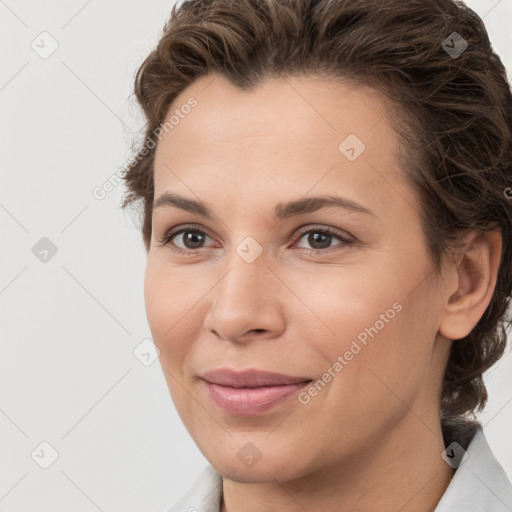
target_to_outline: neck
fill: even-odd
[[[278,509],[282,512],[323,512],[327,510],[349,510],[353,512],[434,512],[455,471],[440,457],[445,448],[439,419],[428,427],[412,414],[408,414],[404,421],[391,432],[383,434],[348,460],[344,459],[333,466],[323,467],[296,480],[270,483],[242,483],[223,478],[223,492],[221,512],[263,512]]]

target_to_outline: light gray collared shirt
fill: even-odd
[[[436,507],[435,512],[512,512],[512,485],[502,467],[495,457],[481,428],[478,428],[466,450],[467,456],[462,461],[456,470],[444,494]],[[209,464],[202,472],[188,491],[168,512],[220,512],[220,507],[222,495],[222,476]],[[446,452],[453,455],[449,445]]]

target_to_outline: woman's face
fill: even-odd
[[[173,128],[162,132],[155,159],[155,202],[166,193],[183,197],[182,208],[163,199],[153,213],[153,230],[145,278],[145,298],[148,320],[175,407],[197,445],[216,470],[236,481],[265,482],[294,479],[337,463],[356,463],[363,450],[369,453],[384,435],[401,435],[405,441],[408,432],[429,436],[438,420],[440,385],[450,343],[439,334],[442,296],[428,259],[420,225],[418,196],[406,182],[397,161],[398,142],[387,115],[391,106],[378,91],[315,78],[271,79],[251,92],[242,92],[222,77],[209,75],[194,82],[175,99],[167,119],[174,114]],[[219,369],[238,371],[250,369],[281,373],[310,383],[249,390],[228,388],[203,381],[204,373]],[[172,227],[183,231],[161,243]],[[338,197],[338,204],[312,200]],[[202,208],[185,208],[194,202],[202,203]]]

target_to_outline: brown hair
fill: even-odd
[[[488,398],[482,374],[502,356],[506,347],[506,315],[512,287],[512,194],[508,195],[512,181],[512,95],[503,64],[492,48],[482,20],[463,3],[452,0],[410,0],[406,2],[362,0],[189,0],[173,7],[158,44],[141,65],[135,80],[135,94],[147,119],[145,138],[135,156],[127,167],[124,179],[128,190],[121,207],[142,204],[142,232],[145,248],[149,250],[152,229],[154,138],[173,101],[194,79],[209,73],[220,73],[241,89],[252,89],[269,76],[316,75],[353,81],[376,88],[393,100],[397,113],[388,113],[401,142],[400,163],[408,178],[420,193],[422,224],[429,256],[438,276],[443,261],[462,234],[475,230],[499,229],[503,237],[501,263],[492,299],[484,314],[469,335],[453,342],[443,381],[441,411],[444,418],[465,416],[483,408]]]

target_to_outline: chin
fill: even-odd
[[[303,461],[297,461],[297,453],[301,452],[298,447],[297,450],[288,450],[289,454],[273,450],[271,455],[266,456],[262,455],[260,459],[250,465],[250,462],[244,463],[242,455],[239,459],[236,453],[233,457],[226,450],[222,453],[212,453],[204,454],[217,472],[227,479],[242,483],[275,483],[276,481],[283,482],[300,478],[304,476],[308,473],[307,468],[297,462],[305,462]]]
[[[276,465],[265,463],[261,461],[251,468],[244,468],[241,464],[226,462],[220,464],[212,465],[224,478],[241,483],[275,483],[277,481],[282,482],[298,478],[302,475],[296,469],[291,474],[289,469],[285,470]]]

